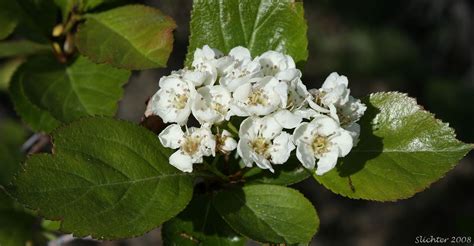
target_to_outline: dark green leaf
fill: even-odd
[[[20,125],[12,121],[2,121],[0,124],[0,177],[0,185],[5,185],[9,183],[14,175],[20,167],[20,163],[24,155],[21,152],[21,147],[26,137],[26,132],[24,128]]]
[[[164,149],[155,135],[147,130],[131,123],[105,118],[90,118],[77,121],[53,133],[54,145],[54,155],[44,154],[33,155],[26,161],[25,170],[19,174],[8,190],[20,202],[36,210],[47,219],[62,220],[61,231],[71,232],[80,237],[89,235],[101,239],[116,239],[137,236],[157,227],[183,210],[191,199],[193,188],[193,177],[176,169],[168,163],[169,151]]]
[[[122,97],[123,91],[122,86],[128,79],[130,72],[125,70],[117,69],[105,64],[99,65],[91,62],[84,57],[80,57],[69,66],[63,65],[55,61],[53,57],[45,56],[33,58],[23,65],[19,69],[15,76],[16,80],[12,86],[21,86],[25,99],[38,108],[48,112],[56,119],[62,122],[69,122],[84,116],[91,115],[98,115],[113,116],[117,109],[117,102]],[[25,109],[21,108],[16,101],[15,95],[12,96],[18,113],[24,118],[27,123],[34,125],[38,122],[28,120],[29,113],[32,109],[25,107]],[[52,129],[48,127],[40,130],[48,131]]]
[[[261,169],[257,167],[253,168],[244,174],[243,178],[249,183],[259,183],[281,185],[285,185],[285,186],[297,183],[302,181],[311,176],[311,173],[303,167],[299,161],[293,156],[288,160],[288,162],[282,165],[274,165],[273,167],[276,172],[272,173],[270,171]]]
[[[24,62],[24,58],[13,58],[15,59],[10,59],[0,63],[0,90],[5,90],[8,88],[13,75],[20,65]]]
[[[15,1],[7,0],[0,0],[0,40],[4,39],[10,35],[13,32],[17,25],[19,21],[19,17],[16,11],[17,11],[16,5]]]
[[[57,19],[57,15],[59,12],[53,0],[17,0],[11,2],[16,2],[19,8],[19,10],[16,14],[21,17],[21,21],[19,26],[19,30],[21,34],[36,41],[48,42],[53,28],[56,23]]]
[[[25,56],[34,54],[51,52],[51,48],[49,45],[41,44],[26,40],[21,40],[17,41],[8,41],[0,42],[0,58],[16,56]]]
[[[418,105],[415,100],[399,93],[375,93],[363,101],[369,107],[360,123],[362,127],[360,141],[357,147],[333,170],[322,176],[314,176],[318,181],[334,192],[351,198],[384,201],[390,201],[407,198],[425,189],[432,183],[444,176],[451,169],[472,149],[472,145],[462,143],[456,139],[454,131],[446,124],[437,119]]]
[[[228,0],[224,1],[220,0],[194,0],[191,22],[191,34],[187,57],[187,65],[191,63],[195,49],[206,45],[227,52],[235,46],[243,46],[248,48],[254,57],[268,50],[276,50],[291,55],[296,62],[306,61],[308,55],[307,46],[307,38],[306,33],[307,29],[302,2],[291,0],[273,1],[275,0]]]
[[[129,5],[100,13],[87,15],[86,22],[80,26],[76,39],[78,48],[81,53],[97,63],[108,63],[117,67],[131,69],[144,69],[162,67],[166,66],[167,61],[172,49],[173,41],[173,36],[172,32],[176,26],[174,21],[169,17],[163,14],[157,9],[141,5]]]
[[[19,246],[26,245],[29,241],[31,244],[34,237],[34,225],[36,221],[35,217],[23,212],[15,207],[12,200],[0,189],[0,246]]]
[[[28,124],[33,130],[38,132],[42,131],[46,132],[50,132],[54,129],[60,125],[60,122],[53,117],[48,111],[42,109],[37,105],[34,104],[26,95],[24,90],[24,86],[19,72],[16,72],[14,76],[10,85],[9,91],[12,102],[13,101],[16,112],[21,116],[22,120]]]
[[[218,212],[231,227],[236,231],[249,238],[260,242],[281,243],[290,243],[288,244],[309,242],[319,227],[319,220],[315,210],[311,203],[301,194],[296,190],[281,186],[261,184],[259,185],[250,185],[218,193],[215,198],[213,203]]]
[[[217,213],[211,202],[212,197],[203,195],[194,198],[185,210],[177,216],[163,225],[162,232],[164,245],[245,245],[245,240],[232,230],[222,219]]]

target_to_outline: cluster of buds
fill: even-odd
[[[316,168],[316,174],[322,175],[336,166],[338,158],[346,156],[357,142],[360,134],[360,127],[357,122],[366,110],[366,106],[350,95],[347,78],[336,73],[330,74],[320,89],[307,89],[301,79],[302,74],[290,56],[274,51],[268,51],[252,59],[249,50],[243,47],[235,47],[226,55],[207,46],[195,51],[191,69],[184,68],[160,79],[159,84],[160,88],[151,99],[147,107],[146,115],[158,115],[166,123],[172,123],[158,135],[163,146],[177,150],[169,159],[170,164],[185,172],[192,172],[194,163],[202,163],[205,156],[227,155],[235,151],[247,167],[257,166],[274,172],[273,165],[280,165],[286,162],[294,150],[299,161],[308,169]],[[197,127],[188,126],[194,116]],[[238,129],[231,122],[240,122]]]

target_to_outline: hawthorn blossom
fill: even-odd
[[[301,71],[297,69],[289,69],[284,71],[280,72],[275,76],[278,81],[286,83],[288,88],[286,100],[282,102],[282,108],[273,114],[273,115],[278,122],[286,129],[292,129],[296,127],[301,123],[303,119],[307,119],[316,114],[317,112],[307,106],[307,101],[311,96],[306,87],[301,80]]]
[[[214,86],[207,86],[199,88],[197,92],[196,96],[192,105],[192,112],[195,118],[202,124],[208,123],[212,125],[212,124],[221,122],[227,117],[231,100],[231,95],[229,91],[224,87],[220,85],[216,85]]]
[[[200,128],[191,127],[185,132],[183,132],[180,126],[176,124],[172,124],[163,130],[159,135],[159,139],[162,145],[166,147],[178,150],[169,157],[169,163],[184,172],[192,172],[194,163],[203,163],[203,156],[215,156],[216,140],[210,129],[204,127]]]
[[[219,83],[229,89],[229,91],[233,91],[239,86],[246,83],[250,82],[250,78],[251,79],[260,75],[260,65],[257,61],[252,61],[251,58],[250,51],[247,49],[239,46],[239,47],[234,48],[230,51],[229,56],[222,58],[223,59],[228,58],[223,62],[218,65],[218,70],[221,70],[221,77]]]
[[[294,131],[293,138],[294,142],[297,146],[296,155],[298,159],[306,168],[310,169],[314,168],[317,160],[317,164],[316,175],[322,175],[335,167],[337,163],[338,158],[346,156],[349,153],[353,146],[353,141],[350,133],[339,126],[338,122],[329,116],[319,115],[314,118],[310,123],[303,123]]]
[[[286,55],[279,52],[273,51],[268,51],[255,58],[256,61],[259,62],[263,76],[274,76],[280,72],[288,69],[292,69],[296,67],[294,61],[291,56]]]
[[[171,76],[163,77],[159,83],[160,88],[157,92],[151,99],[147,108],[146,115],[159,115],[165,123],[177,123],[180,125],[185,125],[191,112],[191,105],[194,99],[196,93],[194,85],[192,83],[173,75]]]
[[[267,115],[271,113],[281,106],[281,104],[286,102],[287,98],[287,93],[288,87],[286,83],[280,82],[273,77],[268,76],[263,78],[256,78],[250,83],[243,84],[236,89],[233,94],[233,100],[231,106],[231,110],[234,115],[241,116],[260,116]]]
[[[288,159],[292,150],[295,148],[291,140],[291,135],[283,131],[279,123],[271,116],[261,118],[255,117],[250,117],[244,120],[241,125],[239,131],[239,139],[237,150],[238,153],[247,167],[251,167],[255,163],[259,168],[268,169],[273,172],[272,164],[284,164]]]

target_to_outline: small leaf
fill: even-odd
[[[311,203],[301,194],[296,190],[280,186],[259,184],[261,185],[250,185],[221,192],[216,195],[213,203],[218,212],[229,225],[236,231],[249,238],[260,242],[271,243],[290,243],[288,244],[309,242],[319,227],[319,220],[315,210]]]
[[[264,52],[270,50],[275,50],[291,55],[296,62],[301,62],[306,60],[308,55],[307,46],[308,43],[306,33],[307,29],[302,2],[291,0],[273,1],[275,0],[262,0],[258,1],[252,0],[194,0],[191,22],[191,34],[186,63],[189,66],[192,60],[195,49],[206,45],[227,52],[235,46],[243,46],[248,48],[251,52],[253,56],[259,55]]]
[[[105,118],[90,118],[77,121],[53,133],[54,145],[54,155],[44,154],[33,155],[26,161],[25,170],[17,176],[12,186],[8,187],[9,192],[23,204],[36,210],[42,216],[51,220],[62,220],[61,231],[70,232],[79,237],[90,235],[99,239],[114,239],[134,237],[149,231],[179,213],[191,200],[193,189],[193,178],[188,174],[180,172],[168,163],[169,152],[163,148],[155,134],[131,123]]]
[[[163,14],[157,9],[141,5],[129,5],[96,14],[90,14],[86,16],[86,22],[80,26],[76,39],[78,48],[81,53],[97,63],[108,63],[117,67],[135,70],[161,67],[165,67],[173,46],[173,36],[172,32],[176,26],[175,22],[169,17]]]
[[[273,173],[267,170],[261,169],[257,167],[252,168],[252,169],[244,174],[243,179],[248,183],[260,183],[267,184],[282,185],[286,186],[300,182],[306,179],[311,176],[311,173],[303,167],[299,161],[293,156],[283,165],[273,165],[275,172]]]
[[[84,116],[93,115],[98,115],[113,116],[117,109],[117,102],[122,97],[123,91],[122,87],[130,75],[129,71],[114,68],[105,64],[99,65],[91,62],[84,57],[80,57],[68,66],[58,63],[53,57],[45,56],[32,58],[22,66],[15,75],[12,87],[13,99],[18,113],[24,118],[26,122],[42,130],[50,131],[53,126],[57,126],[57,124],[39,124],[37,117],[30,119],[30,111],[45,111],[51,114],[52,117],[62,122],[69,122]],[[38,115],[48,118],[48,122],[55,122],[43,113]],[[22,100],[18,99],[16,93],[25,98]],[[31,103],[23,105],[21,101],[27,101]],[[37,107],[30,107],[33,105]]]
[[[0,58],[16,56],[24,56],[43,53],[51,52],[51,47],[48,45],[36,43],[28,40],[21,40],[17,41],[8,41],[0,42]]]
[[[245,240],[232,230],[220,216],[216,211],[211,202],[211,197],[203,195],[195,197],[184,211],[174,218],[163,225],[162,232],[164,245],[194,245],[198,244],[203,245],[245,245]]]
[[[407,198],[425,189],[432,183],[444,176],[451,169],[472,149],[472,145],[462,143],[455,138],[455,133],[447,124],[435,119],[433,115],[420,107],[415,100],[399,93],[374,93],[364,100],[368,108],[360,123],[362,127],[360,141],[356,148],[338,164],[337,168],[322,176],[314,176],[318,181],[334,192],[350,198],[384,201],[390,201]]]

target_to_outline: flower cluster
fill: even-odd
[[[347,78],[336,73],[330,74],[320,89],[308,90],[301,80],[301,71],[297,69],[293,60],[290,56],[274,51],[268,51],[252,59],[249,50],[243,47],[235,47],[226,55],[205,45],[202,49],[196,49],[191,69],[184,68],[160,79],[159,84],[160,88],[150,101],[145,115],[159,115],[165,123],[172,123],[158,135],[163,146],[178,150],[169,157],[170,164],[185,172],[191,172],[194,163],[202,163],[205,156],[226,155],[236,150],[245,165],[251,167],[254,163],[259,167],[273,172],[273,165],[285,164],[295,148],[297,158],[306,168],[313,169],[317,163],[316,174],[321,175],[335,167],[338,158],[346,156],[357,142],[360,131],[358,121],[366,109],[365,105],[350,95]],[[234,130],[235,137],[229,128],[230,122],[235,122],[233,118],[243,119],[238,130]],[[199,127],[187,127],[191,115],[198,121]]]

